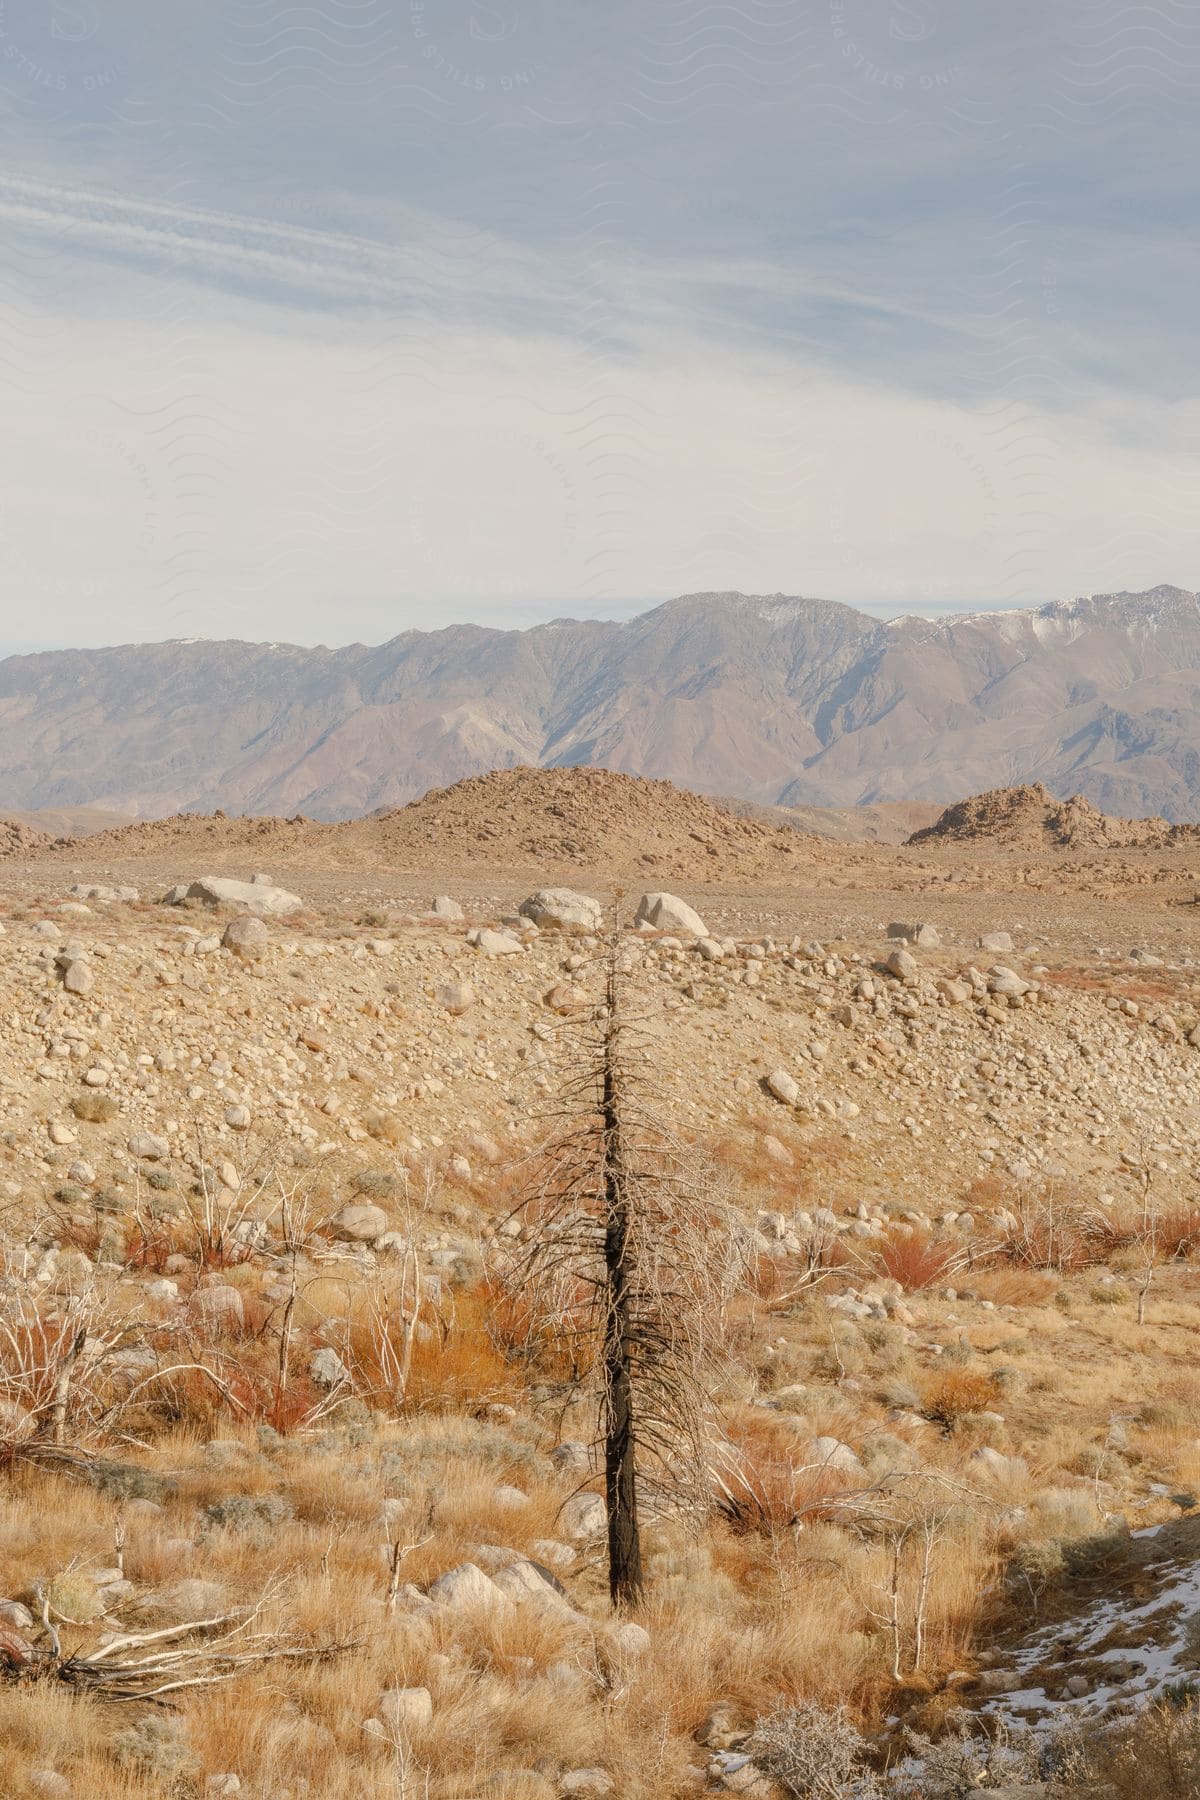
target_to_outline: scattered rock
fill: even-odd
[[[490,1576],[473,1562],[465,1562],[452,1568],[432,1582],[428,1589],[428,1597],[434,1604],[461,1610],[492,1609],[507,1604],[507,1598]]]
[[[931,923],[921,922],[910,924],[895,922],[888,925],[886,935],[891,939],[902,939],[923,949],[934,949],[940,947],[941,943],[940,933]]]
[[[285,889],[257,881],[249,882],[214,876],[204,876],[188,884],[179,898],[214,905],[241,906],[251,911],[275,915],[285,915],[300,911],[304,905],[301,898]],[[178,888],[173,888],[167,898],[178,893]]]
[[[919,967],[916,960],[908,950],[899,947],[888,956],[885,966],[887,972],[905,984],[915,983],[919,974]]]
[[[475,945],[483,955],[492,958],[521,952],[524,947],[519,938],[509,931],[482,928],[474,937]]]
[[[263,919],[253,913],[229,921],[221,937],[221,945],[243,961],[257,963],[264,958],[271,936]]]
[[[369,1242],[382,1236],[388,1229],[387,1217],[381,1208],[369,1202],[351,1202],[340,1209],[332,1218],[331,1227],[336,1237],[347,1242]]]
[[[642,895],[635,914],[635,923],[670,932],[681,932],[702,940],[709,937],[708,928],[697,912],[677,896],[664,892],[650,892]]]
[[[794,1107],[800,1096],[799,1084],[786,1070],[779,1068],[771,1073],[767,1080],[767,1086],[772,1095],[783,1104]]]
[[[592,1493],[583,1493],[572,1496],[565,1504],[559,1516],[559,1525],[564,1536],[573,1542],[580,1543],[602,1538],[607,1534],[607,1511],[603,1497]]]
[[[615,1792],[615,1783],[613,1778],[606,1770],[596,1767],[571,1770],[562,1776],[559,1783],[559,1792],[570,1800],[599,1800]]]
[[[62,973],[62,983],[65,990],[70,993],[82,996],[90,992],[95,984],[92,970],[87,961],[81,957],[72,959],[65,964]]]
[[[474,986],[466,980],[447,983],[437,989],[438,1006],[453,1016],[462,1016],[474,1005],[476,996]]]
[[[170,1144],[166,1138],[150,1133],[136,1133],[128,1139],[128,1147],[130,1155],[140,1160],[156,1162],[166,1160],[170,1155]]]
[[[385,1690],[380,1699],[377,1709],[377,1716],[391,1736],[404,1738],[414,1731],[423,1730],[433,1722],[433,1702],[429,1689],[422,1687],[404,1687]]]
[[[573,928],[591,932],[599,930],[603,926],[604,912],[602,904],[592,897],[569,889],[540,889],[519,904],[518,911],[519,915],[530,920],[540,928]]]
[[[316,1385],[328,1389],[332,1389],[350,1382],[349,1372],[339,1355],[331,1348],[325,1347],[316,1351],[310,1360],[309,1369],[310,1377]]]

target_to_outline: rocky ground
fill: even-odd
[[[983,1708],[1029,1665],[1014,1636],[1031,1609],[1069,1618],[1075,1580],[1122,1556],[1123,1531],[1181,1518],[1200,1467],[1193,1248],[1200,1121],[1200,912],[1190,904],[1200,854],[1188,845],[1015,856],[986,842],[840,848],[792,834],[785,873],[770,863],[780,831],[743,820],[754,871],[738,879],[736,836],[710,856],[713,807],[692,798],[617,856],[613,806],[647,820],[647,796],[610,788],[590,828],[609,861],[573,864],[583,829],[509,782],[509,815],[481,790],[386,832],[387,820],[313,830],[359,835],[353,854],[326,856],[299,825],[184,820],[59,846],[25,840],[0,865],[0,1190],[7,1250],[0,1393],[8,1451],[0,1613],[35,1650],[40,1610],[87,1655],[115,1637],[264,1602],[271,1631],[349,1646],[328,1666],[252,1670],[215,1705],[200,1689],[166,1715],[18,1687],[0,1692],[14,1794],[545,1795],[779,1792],[754,1725],[797,1696],[849,1701],[868,1732],[939,1728],[954,1707]],[[721,1171],[739,1260],[711,1426],[740,1503],[692,1531],[668,1512],[650,1521],[651,1601],[636,1622],[608,1616],[588,1408],[508,1344],[489,1280],[529,1158],[550,1125],[601,993],[618,864],[628,996],[656,1106]],[[55,1441],[143,1472],[109,1479],[34,1456]],[[1117,1718],[1139,1688],[1104,1676],[1103,1713]],[[520,904],[568,881],[575,898]]]

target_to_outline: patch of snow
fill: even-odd
[[[1015,1677],[1028,1676],[1043,1663],[1052,1663],[1064,1682],[1080,1664],[1112,1669],[1113,1680],[1103,1680],[1084,1696],[1052,1698],[1036,1683],[989,1698],[979,1710],[1018,1725],[1026,1723],[1043,1728],[1063,1719],[1096,1720],[1121,1703],[1144,1704],[1174,1682],[1200,1678],[1188,1655],[1188,1621],[1200,1611],[1200,1565],[1186,1562],[1169,1569],[1152,1599],[1130,1605],[1119,1596],[1101,1598],[1071,1621],[1061,1621],[1033,1634],[1010,1661]],[[1104,1639],[1119,1627],[1122,1643],[1114,1648],[1101,1649]],[[1161,1528],[1155,1526],[1135,1535],[1145,1538],[1155,1537]],[[1134,1642],[1144,1632],[1146,1642]]]

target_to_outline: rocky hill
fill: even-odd
[[[14,818],[0,817],[0,858],[32,855],[51,846],[54,841],[49,834],[37,830]]]
[[[331,868],[380,867],[418,869],[477,863],[500,869],[535,865],[588,867],[615,876],[670,872],[673,877],[705,880],[731,876],[781,874],[828,854],[824,841],[786,825],[739,817],[706,798],[672,785],[593,768],[542,769],[519,767],[468,778],[447,789],[435,789],[410,805],[357,820],[332,823],[293,818],[182,814],[94,834],[86,840],[89,858],[144,861],[172,857],[199,859],[230,856],[285,863],[317,861]],[[25,838],[15,838],[10,852],[0,846],[0,856],[27,853]]]
[[[1109,817],[1080,794],[1058,801],[1042,783],[988,790],[947,807],[934,823],[916,831],[906,841],[911,845],[949,841],[979,844],[989,843],[1033,851],[1045,849],[1160,849],[1200,841],[1200,825],[1173,825],[1159,817],[1132,819]]]
[[[482,770],[520,765],[594,765],[768,804],[832,807],[895,801],[946,801],[990,783],[1043,781],[1053,793],[1081,793],[1106,812],[1181,820],[1200,815],[1200,602],[1191,591],[1160,587],[1007,612],[881,622],[844,605],[813,599],[704,593],[672,601],[628,622],[561,620],[520,632],[466,626],[404,634],[379,647],[322,648],[186,641],[9,658],[0,663],[0,798],[7,810],[92,806],[155,817],[186,809],[342,818],[400,804]]]

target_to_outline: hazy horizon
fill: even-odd
[[[485,609],[448,610],[426,624],[406,623],[382,637],[269,637],[232,632],[225,634],[173,633],[136,639],[100,637],[72,642],[23,642],[0,637],[0,659],[15,655],[36,655],[55,651],[115,648],[127,644],[230,641],[285,644],[301,648],[344,648],[354,644],[379,645],[410,630],[437,630],[456,625],[477,625],[491,629],[527,630],[560,618],[580,623],[595,620],[619,622],[635,619],[674,599],[686,599],[687,595],[615,600],[607,606],[582,610],[555,600],[533,600],[511,610],[512,616],[503,619],[481,616]],[[1061,594],[1014,602],[1009,599],[982,600],[966,604],[948,601],[929,604],[889,605],[882,601],[848,599],[830,594],[787,595],[791,597],[827,601],[847,606],[883,622],[909,616],[937,619],[963,612],[992,612],[1015,609],[1026,610],[1077,596]]]

